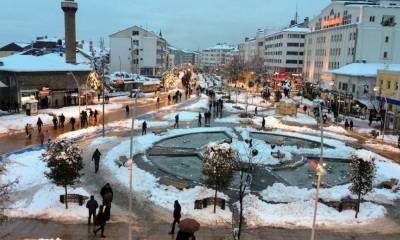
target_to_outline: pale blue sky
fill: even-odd
[[[235,44],[245,37],[254,35],[257,28],[271,28],[282,27],[288,24],[293,17],[295,12],[296,0],[76,0],[80,6],[77,15],[77,38],[98,42],[100,37],[105,37],[107,42],[108,35],[132,25],[141,25],[157,32],[161,29],[165,38],[173,45],[179,48],[199,49],[213,45],[218,42],[226,42]],[[40,35],[57,36],[64,37],[63,26],[64,22],[63,15],[60,5],[60,0],[0,0],[0,45],[14,41],[28,41]],[[299,18],[302,19],[307,16],[311,18],[319,13],[322,8],[329,4],[330,0],[297,0],[298,4]]]

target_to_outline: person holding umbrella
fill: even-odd
[[[172,224],[172,228],[170,232],[168,233],[170,234],[174,234],[175,228],[175,224],[178,223],[178,224],[180,223],[181,213],[181,207],[178,201],[179,200],[175,200],[174,207],[173,217],[174,219]]]
[[[177,235],[176,240],[190,240],[188,239],[194,240],[196,239],[194,233],[200,229],[200,225],[197,221],[193,219],[187,218],[188,219],[183,219],[179,224],[179,230]]]

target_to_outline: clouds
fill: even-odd
[[[157,32],[161,29],[164,35],[170,42],[178,47],[194,49],[207,47],[219,42],[225,42],[236,43],[245,37],[254,35],[257,28],[280,27],[287,25],[294,15],[296,0],[194,0],[190,1],[182,0],[78,0],[79,8],[77,15],[77,36],[81,39],[90,39],[96,41],[101,37],[106,37],[112,33],[132,25],[141,25]],[[2,44],[12,41],[28,41],[39,35],[58,36],[63,36],[63,16],[59,1],[53,0],[30,1],[26,0],[0,0],[0,7],[2,13],[0,17],[0,43]],[[320,10],[330,2],[329,0],[298,0],[300,19],[318,14]],[[312,1],[313,8],[308,7]]]

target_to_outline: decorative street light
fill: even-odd
[[[384,120],[382,128],[382,141],[384,141],[385,130],[386,126],[387,114],[388,108],[388,104],[386,96],[381,96],[381,88],[379,87],[374,87],[374,89],[373,89],[375,93],[376,94],[380,94],[378,95],[382,100],[382,97],[385,101],[385,113]]]
[[[78,106],[79,104],[78,111],[78,117],[80,116],[80,112],[81,100],[81,92],[79,84],[73,72],[71,71],[69,72],[67,72],[68,77],[69,76],[72,76],[77,86],[78,90]]]

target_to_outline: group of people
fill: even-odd
[[[180,223],[181,215],[181,206],[178,201],[179,200],[175,200],[174,204],[173,219],[171,230],[168,234],[174,235],[173,234],[175,233],[175,226]],[[176,240],[194,240],[196,239],[194,233],[184,232],[181,230],[179,230],[176,237]]]
[[[97,118],[99,113],[98,112],[96,109],[93,111],[90,109],[88,115],[87,111],[82,110],[82,112],[80,114],[80,119],[81,127],[88,127],[89,123],[92,122],[95,124],[97,123]]]
[[[172,102],[174,103],[176,103],[181,102],[182,96],[182,91],[181,93],[178,89],[172,97]],[[168,103],[170,103],[171,101],[171,95],[168,95]]]
[[[209,126],[211,123],[211,117],[212,115],[210,111],[208,111],[204,113],[204,126]],[[203,117],[201,113],[199,111],[198,118],[198,127],[201,127],[202,125],[202,119]]]
[[[345,130],[346,130],[350,129],[348,130],[352,131],[354,126],[353,120],[348,121],[348,119],[345,120],[345,124],[344,127],[345,125]]]
[[[99,227],[93,231],[94,235],[97,235],[97,231],[101,231],[101,238],[105,238],[104,232],[105,228],[106,222],[109,221],[111,214],[111,204],[113,200],[113,191],[109,183],[107,183],[100,189],[100,194],[102,198],[102,205],[99,206],[98,202],[95,199],[93,195],[89,198],[91,199],[86,203],[86,207],[88,210],[88,223],[89,227],[92,223],[91,221],[93,220],[93,223]],[[96,211],[98,207],[98,211],[96,215],[96,212]]]

